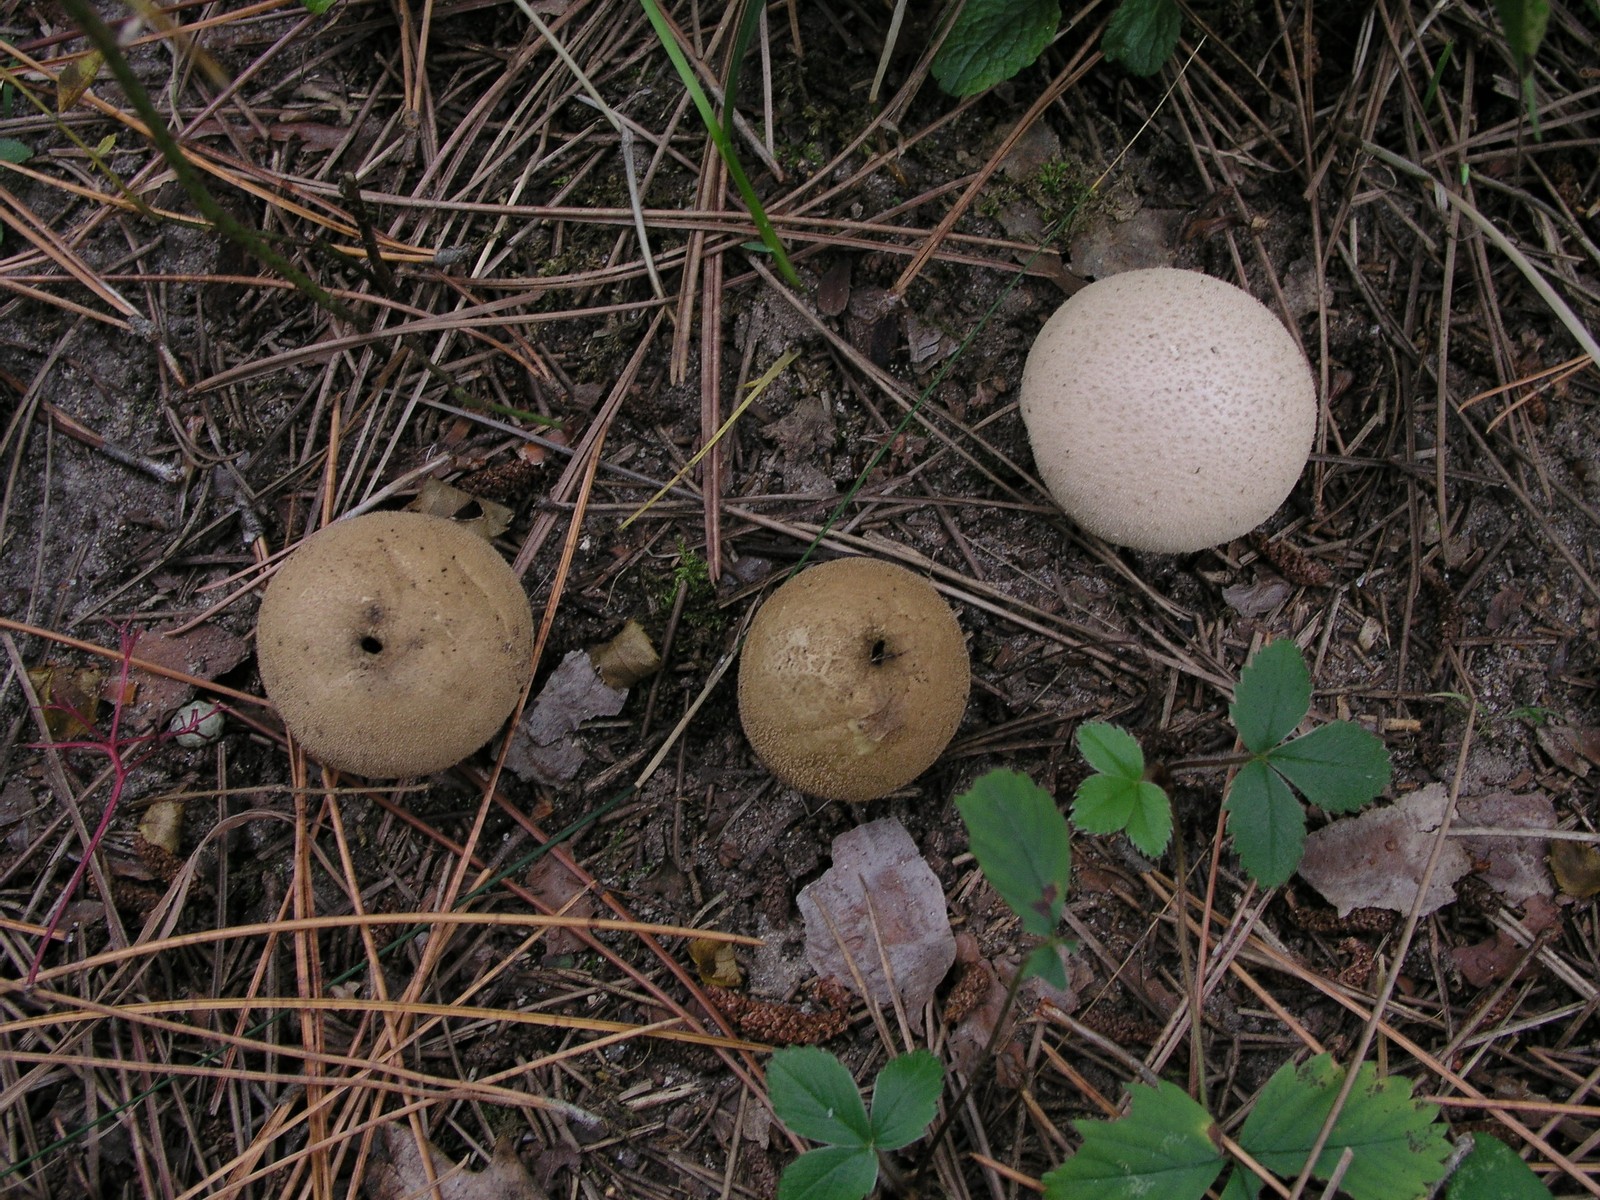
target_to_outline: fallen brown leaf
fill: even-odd
[[[502,1137],[496,1144],[491,1164],[479,1172],[451,1163],[429,1142],[420,1147],[408,1126],[398,1121],[382,1129],[386,1158],[375,1160],[365,1182],[369,1200],[430,1200],[435,1194],[442,1200],[548,1200],[548,1194],[536,1184],[519,1158],[511,1139]],[[430,1190],[428,1168],[431,1164],[437,1190]]]

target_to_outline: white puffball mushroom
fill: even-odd
[[[168,727],[178,745],[190,749],[205,747],[214,743],[221,738],[225,723],[224,713],[220,705],[212,701],[194,700],[180,708],[171,719]]]
[[[1021,383],[1020,406],[1040,475],[1060,507],[1085,530],[1113,543],[1144,551],[1179,553],[1200,550],[1242,536],[1270,517],[1293,489],[1312,447],[1318,412],[1312,371],[1295,340],[1272,311],[1238,287],[1198,272],[1161,268],[1125,272],[1094,282],[1069,298],[1043,326],[1029,354]]]
[[[773,593],[755,614],[741,653],[738,682],[739,715],[745,734],[759,758],[773,773],[798,790],[829,799],[859,802],[880,798],[912,781],[938,759],[962,721],[970,685],[969,654],[954,611],[925,578],[899,565],[867,558],[845,558],[802,570]]]

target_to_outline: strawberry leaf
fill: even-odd
[[[1253,754],[1263,754],[1292,734],[1309,710],[1311,695],[1310,674],[1298,649],[1291,640],[1281,639],[1262,647],[1242,672],[1229,713],[1245,747]]]
[[[1208,1112],[1176,1086],[1161,1080],[1154,1088],[1138,1084],[1130,1086],[1131,1104],[1127,1115],[1112,1121],[1073,1121],[1084,1142],[1078,1152],[1043,1178],[1046,1200],[1133,1200],[1156,1195],[1164,1200],[1199,1200],[1221,1171],[1225,1161],[1212,1139],[1214,1124]]]
[[[783,1170],[777,1193],[778,1200],[862,1200],[877,1181],[878,1161],[873,1151],[865,1146],[830,1146],[809,1151],[799,1156]]]
[[[1445,1200],[1551,1200],[1552,1193],[1522,1159],[1502,1142],[1486,1134],[1474,1133],[1473,1147],[1452,1176],[1445,1193]]]
[[[1272,748],[1265,756],[1267,762],[1304,793],[1310,802],[1330,812],[1350,812],[1368,803],[1388,786],[1392,771],[1389,753],[1380,739],[1351,722],[1339,721],[1318,727],[1305,735]]]
[[[1303,855],[1306,830],[1303,812],[1285,781],[1260,758],[1245,765],[1235,777],[1224,804],[1228,814],[1228,829],[1246,871],[1263,887],[1275,887],[1287,881],[1297,867]]]
[[[1101,721],[1078,726],[1076,738],[1080,752],[1095,771],[1112,778],[1136,782],[1144,777],[1145,761],[1142,749],[1136,739],[1120,727]]]
[[[870,1120],[874,1147],[887,1150],[897,1149],[921,1137],[936,1114],[944,1070],[938,1058],[928,1050],[917,1050],[891,1059],[879,1073],[874,1089]]]
[[[774,1052],[768,1067],[767,1082],[773,1111],[790,1131],[804,1138],[845,1147],[871,1147],[873,1135],[868,1115],[851,1075],[835,1056],[816,1047],[794,1047]]]
[[[1317,1178],[1327,1180],[1347,1148],[1354,1153],[1339,1188],[1354,1200],[1392,1200],[1396,1197],[1420,1197],[1428,1193],[1428,1185],[1441,1178],[1449,1151],[1444,1129],[1437,1123],[1438,1109],[1412,1100],[1410,1082],[1395,1076],[1380,1077],[1372,1064],[1364,1064],[1313,1170]],[[1339,1092],[1345,1072],[1325,1053],[1299,1066],[1288,1062],[1269,1080],[1238,1136],[1239,1143],[1263,1166],[1279,1175],[1292,1176],[1300,1172]]]

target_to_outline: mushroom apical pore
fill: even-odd
[[[764,765],[798,790],[826,798],[858,802],[878,798],[914,780],[940,756],[962,720],[971,679],[965,640],[952,610],[927,580],[900,566],[872,559],[849,557],[802,570],[767,599],[753,620],[741,654],[738,689],[740,719],[747,737]]]
[[[340,520],[309,537],[280,565],[261,602],[257,630],[258,664],[264,687],[294,739],[321,764],[375,779],[427,774],[453,765],[483,746],[511,713],[531,672],[532,622],[528,600],[516,575],[487,541],[447,519],[409,512],[371,514]]]
[[[1021,382],[1021,408],[1040,475],[1061,508],[1087,531],[1114,543],[1141,550],[1171,553],[1195,551],[1242,536],[1270,517],[1294,487],[1312,447],[1318,412],[1312,371],[1294,338],[1270,310],[1238,287],[1197,272],[1162,268],[1120,273],[1095,282],[1069,298],[1043,326],[1029,355]]]

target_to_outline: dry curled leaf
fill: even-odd
[[[739,987],[743,981],[743,974],[738,964],[733,947],[730,943],[710,938],[696,938],[689,941],[688,950],[703,984],[728,989]]]
[[[648,634],[637,621],[628,620],[618,634],[609,641],[590,648],[588,652],[591,662],[607,687],[624,691],[654,674],[660,669],[661,659]]]
[[[512,510],[483,496],[476,495],[434,479],[427,479],[416,498],[407,506],[408,510],[450,519],[486,539],[491,540],[503,533],[509,526],[513,515]]]
[[[572,780],[586,760],[584,748],[571,736],[583,722],[597,716],[611,716],[621,711],[628,691],[608,686],[598,673],[587,651],[575,650],[568,653],[553,672],[515,730],[504,766],[525,781],[536,779],[551,786]]]

